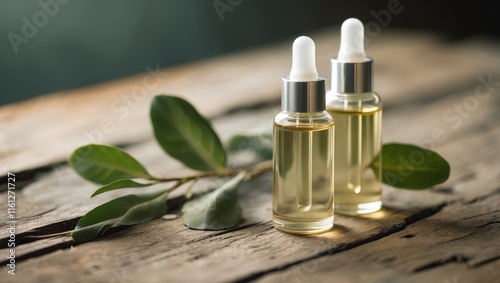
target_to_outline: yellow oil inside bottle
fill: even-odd
[[[335,211],[340,213],[354,215],[375,212],[381,208],[381,170],[374,171],[371,167],[372,162],[380,162],[378,156],[381,150],[381,125],[382,113],[381,108],[370,109],[365,109],[365,111],[353,112],[338,110],[328,109],[328,111],[334,119],[336,127],[335,148]],[[381,168],[380,164],[376,168]]]
[[[333,123],[329,125],[285,126],[274,124],[274,155],[273,159],[274,165],[273,222],[276,228],[289,233],[306,234],[316,233],[330,229],[333,225],[333,216],[334,212],[333,201],[334,194],[333,181],[333,168],[334,164],[333,155],[334,132]]]

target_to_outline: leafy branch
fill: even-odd
[[[121,149],[112,146],[92,144],[77,148],[68,160],[69,164],[79,175],[88,180],[101,185],[90,197],[116,190],[127,188],[142,188],[160,184],[165,187],[157,192],[125,195],[107,202],[91,210],[80,219],[71,235],[76,242],[85,242],[94,240],[114,228],[139,224],[163,216],[167,211],[167,200],[170,193],[180,188],[185,188],[184,194],[188,200],[183,206],[182,210],[184,223],[192,229],[215,230],[231,228],[240,222],[243,213],[238,198],[238,189],[241,184],[262,173],[272,169],[272,132],[266,128],[259,128],[235,136],[228,142],[226,150],[207,119],[200,115],[192,105],[179,97],[163,95],[158,95],[152,101],[150,115],[155,138],[162,149],[169,155],[197,172],[189,176],[163,178],[154,176],[136,159]],[[382,170],[382,182],[399,188],[420,189],[427,188],[443,182],[449,177],[450,165],[437,153],[411,145],[395,144],[383,145],[381,169],[376,161],[369,166],[374,170]],[[212,191],[197,197],[191,197],[191,189],[199,179],[230,177],[224,184]],[[232,168],[227,166],[227,152],[249,151],[255,153],[255,161],[252,166]],[[418,162],[413,162],[419,157]]]

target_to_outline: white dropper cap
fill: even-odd
[[[292,51],[292,66],[289,78],[290,81],[303,82],[310,81],[314,81],[318,80],[318,73],[316,69],[315,56],[315,45],[312,39],[306,36],[300,36],[294,41]]]
[[[341,30],[341,39],[340,48],[337,60],[344,62],[349,62],[353,63],[366,61],[366,57],[364,49],[364,29],[363,25],[361,21],[355,18],[349,18],[342,23]]]
[[[365,55],[364,46],[364,28],[362,22],[354,18],[349,18],[342,23],[341,32],[341,40],[339,53],[337,58],[331,60],[332,65],[331,90],[336,93],[363,93],[372,91],[373,71],[373,60]]]
[[[326,86],[325,85],[325,78],[319,77],[316,69],[315,58],[315,45],[312,39],[305,36],[301,36],[294,41],[292,51],[292,68],[289,76],[282,78],[282,110],[285,111],[308,113],[324,111],[326,106],[325,101]]]

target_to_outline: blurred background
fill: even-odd
[[[492,0],[472,1],[435,2],[410,0],[371,0],[346,2],[321,0],[298,1],[274,0],[225,0],[191,1],[171,0],[157,1],[39,0],[35,1],[0,1],[0,8],[0,96],[0,105],[16,102],[51,92],[79,87],[144,72],[146,66],[171,66],[290,39],[306,32],[340,24],[348,17],[357,17],[366,24],[375,20],[381,27],[418,29],[438,33],[452,42],[475,36],[500,37],[500,20],[496,3]]]

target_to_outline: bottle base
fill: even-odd
[[[374,202],[365,203],[357,204],[335,204],[335,212],[338,213],[348,215],[358,215],[372,213],[377,211],[381,209],[382,205],[382,201],[376,201]]]
[[[325,232],[329,230],[333,227],[334,223],[334,216],[328,218],[316,221],[308,221],[286,220],[274,217],[273,222],[274,227],[279,230],[287,233],[298,234],[315,234]]]

